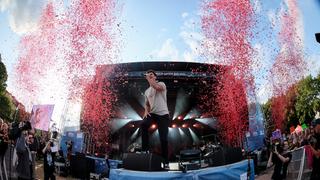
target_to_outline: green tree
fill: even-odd
[[[320,87],[320,75],[317,76],[319,77],[313,78],[312,79],[311,75],[305,78],[298,83],[298,93],[297,100],[295,104],[295,108],[297,112],[297,116],[299,119],[299,123],[307,122],[307,123],[311,121],[314,117],[316,113],[319,109],[319,105]]]
[[[264,115],[265,121],[265,127],[266,133],[268,136],[272,134],[271,133],[274,129],[274,125],[273,121],[271,117],[271,99],[270,99],[264,104],[262,104],[262,110]]]
[[[15,109],[15,107],[13,103],[12,102],[11,98],[6,94],[2,94],[1,96],[0,94],[0,117],[6,120],[11,121],[13,120],[13,116]]]
[[[0,94],[3,94],[5,92],[6,86],[6,82],[8,77],[5,65],[4,64],[2,61],[1,54],[0,55]]]
[[[294,85],[290,87],[286,93],[286,100],[287,104],[286,109],[286,114],[285,114],[287,121],[287,130],[289,130],[290,126],[297,126],[299,123],[299,119],[297,115],[296,106],[295,106],[297,101],[298,95],[297,84],[294,84]]]
[[[14,104],[13,104],[12,100],[6,91],[6,82],[8,77],[7,73],[6,68],[1,58],[1,53],[0,55],[0,117],[6,120],[11,121],[12,121],[15,108]]]

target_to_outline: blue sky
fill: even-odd
[[[121,0],[120,2],[123,6],[122,13],[119,17],[119,21],[121,30],[121,35],[120,39],[122,44],[121,57],[121,62],[163,60],[186,61],[202,62],[205,61],[201,56],[201,52],[199,49],[202,38],[200,24],[200,13],[199,9],[201,1],[195,0],[141,0],[137,1],[131,0]],[[23,1],[15,0],[0,0],[0,51],[3,60],[7,67],[9,74],[8,89],[13,88],[11,74],[13,66],[17,61],[19,55],[17,49],[20,37],[34,29],[41,11],[46,1],[30,0]],[[320,67],[319,59],[320,55],[320,44],[315,41],[314,33],[320,32],[320,4],[319,0],[305,0],[299,1],[299,9],[301,13],[301,29],[306,56],[306,60],[310,68],[307,74],[315,74],[319,73]],[[258,86],[258,95],[263,103],[266,99],[265,93],[268,91],[267,82],[263,80],[271,63],[275,54],[271,49],[278,47],[276,37],[271,39],[265,38],[269,31],[264,31],[256,39],[252,40],[252,44],[257,50],[257,58],[260,58],[260,64],[255,73]],[[258,26],[256,30],[258,31],[271,26],[272,20],[275,24],[273,35],[276,36],[276,32],[279,27],[279,12],[284,5],[285,7],[285,1],[273,0],[252,0],[258,19]]]
[[[128,1],[124,1],[124,5],[122,19],[123,17],[122,23],[124,26],[124,38],[126,46],[123,50],[123,61],[130,61],[153,60],[170,59],[182,60],[181,54],[189,48],[185,41],[182,33],[192,32],[200,28],[195,24],[199,22],[199,16],[196,16],[198,12],[199,1],[193,0],[189,0],[188,3],[182,0],[173,1],[169,0],[160,1],[156,0],[143,0],[138,2],[136,1],[130,0]],[[165,47],[170,47],[171,51],[164,52]],[[194,27],[189,27],[194,22]]]

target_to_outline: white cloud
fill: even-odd
[[[200,54],[201,47],[200,46],[200,42],[202,38],[201,34],[197,32],[187,31],[182,31],[181,33],[180,31],[180,36],[184,41],[184,43],[188,46],[188,50],[184,51],[183,56],[184,60],[187,61],[193,61],[197,60],[197,58]]]
[[[150,54],[154,60],[162,59],[171,60],[178,60],[179,58],[179,51],[175,45],[174,44],[173,40],[170,38],[163,43],[160,49],[152,51]]]
[[[182,13],[181,17],[182,15],[182,18],[186,18],[189,14],[187,12],[183,12],[185,13]]]
[[[268,11],[267,14],[269,20],[273,28],[274,27],[278,24],[278,22],[275,10],[272,9]]]
[[[262,8],[260,0],[253,0],[253,6],[256,13],[260,13]]]
[[[201,52],[202,48],[200,44],[203,39],[203,37],[201,33],[200,34],[199,23],[199,19],[196,19],[196,17],[190,16],[188,14],[188,18],[185,18],[183,24],[180,29],[181,29],[179,35],[182,39],[184,43],[187,47],[183,52],[182,55],[184,60],[187,61],[199,61],[199,59]]]
[[[266,81],[265,80],[262,86],[261,84],[261,86],[257,88],[257,99],[260,104],[263,104],[267,102],[272,96],[273,88],[272,89],[272,84],[270,82]]]
[[[307,75],[311,74],[313,76],[318,76],[316,75],[320,74],[320,54],[314,54],[306,58],[307,62],[307,69],[309,69],[309,71],[307,71],[305,75]]]
[[[1,0],[0,3],[0,11],[4,11],[8,9],[10,5],[13,1],[14,0]]]
[[[14,32],[18,34],[22,34],[30,32],[36,30],[37,28],[38,21],[45,3],[47,2],[45,1],[33,0],[1,0],[0,3],[0,10],[3,11],[8,11],[9,24],[11,28]]]

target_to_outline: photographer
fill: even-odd
[[[284,144],[276,143],[273,149],[273,152],[270,153],[270,156],[268,162],[267,167],[272,167],[270,166],[275,165],[273,174],[272,175],[272,179],[275,180],[281,180],[286,179],[287,171],[288,164],[290,163],[292,156],[292,155],[288,150],[288,143],[289,142],[285,141],[282,143]]]
[[[55,168],[54,162],[55,164],[55,153],[57,153],[53,150],[55,145],[54,144],[53,140],[50,140],[46,145],[42,151],[43,152],[44,160],[44,178],[45,180],[52,179],[50,180],[55,180],[54,172]]]
[[[32,171],[35,172],[36,159],[38,146],[38,142],[35,136],[34,135],[35,131],[34,133],[34,129],[31,133],[31,131],[29,131],[29,137],[31,144],[30,143],[29,148],[31,153],[32,159]],[[36,173],[33,173],[33,175],[32,179],[36,179]]]
[[[18,175],[18,179],[24,180],[25,179],[32,179],[32,160],[31,153],[29,147],[29,142],[30,144],[28,133],[27,131],[22,131],[21,135],[18,139],[17,141],[16,148],[18,159],[17,171]]]
[[[32,156],[30,151],[29,146],[32,142],[33,135],[30,135],[29,137],[28,130],[32,129],[31,128],[31,126],[30,122],[21,122],[19,126],[19,128],[21,132],[20,136],[17,140],[16,146],[16,150],[18,159],[18,164],[16,169],[18,174],[18,179],[24,180],[27,179],[32,179],[32,174],[34,173],[32,170]]]
[[[312,173],[311,174],[310,180],[319,180],[320,178],[320,119],[317,119],[313,121],[312,124],[314,127],[315,134],[314,135],[312,139],[314,139],[314,141],[309,143],[312,144],[307,146],[311,149],[311,150],[313,154]]]

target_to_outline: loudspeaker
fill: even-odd
[[[243,159],[242,155],[242,151],[240,147],[236,147],[238,148],[224,148],[225,164],[230,164],[241,161]]]
[[[242,155],[242,151],[241,148],[231,148],[226,147],[219,149],[220,150],[214,152],[206,157],[208,158],[209,166],[220,166],[228,164],[230,164],[241,161],[243,159]]]
[[[163,170],[161,167],[161,163],[163,162],[163,158],[155,154],[149,153],[151,154],[145,154],[129,153],[125,153],[123,157],[123,167],[124,169],[142,171],[159,171]]]
[[[225,165],[225,158],[224,151],[222,148],[220,149],[219,150],[214,152],[208,156],[208,160],[209,166],[220,166]]]
[[[315,36],[318,43],[320,43],[320,33],[316,33]]]
[[[88,158],[83,154],[81,153],[74,155],[71,156],[70,165],[71,176],[82,179],[89,179],[90,177],[90,173],[94,173],[95,169],[95,163],[94,159]]]

